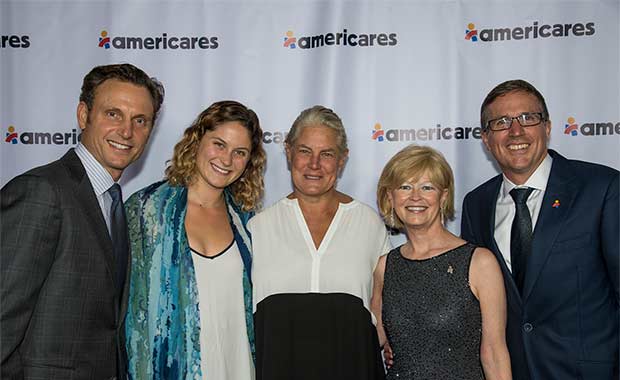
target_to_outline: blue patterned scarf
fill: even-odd
[[[131,278],[126,327],[129,378],[137,380],[152,379],[202,379],[209,378],[201,373],[200,356],[200,326],[198,294],[193,263],[184,225],[187,201],[187,188],[179,186],[172,186],[166,181],[153,184],[133,194],[125,204],[131,245]],[[254,337],[252,309],[250,234],[245,225],[252,214],[240,210],[234,203],[229,193],[225,190],[225,195],[231,227],[244,264],[243,282],[246,323],[251,350],[254,356]]]

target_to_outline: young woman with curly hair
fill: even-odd
[[[254,345],[252,307],[250,236],[246,228],[246,223],[260,203],[263,191],[263,175],[266,159],[262,144],[262,133],[257,116],[253,111],[236,101],[222,101],[213,104],[201,113],[176,145],[173,157],[166,171],[166,180],[151,185],[135,193],[126,204],[132,252],[131,280],[126,328],[130,378],[213,379],[249,380],[254,377]]]

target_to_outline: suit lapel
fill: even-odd
[[[577,191],[572,180],[574,177],[565,158],[555,152],[550,150],[553,161],[552,167],[536,225],[533,234],[532,251],[528,261],[526,276],[524,282],[523,299],[526,302],[546,262],[552,247],[559,233],[562,229],[575,198]],[[560,206],[552,207],[557,199]]]
[[[522,306],[521,297],[511,272],[508,267],[502,253],[499,248],[495,239],[495,217],[497,201],[503,180],[501,173],[496,178],[494,182],[489,187],[489,191],[484,198],[489,200],[492,203],[488,214],[483,216],[483,225],[487,226],[483,232],[485,241],[487,245],[496,256],[502,271],[505,281],[507,293],[512,293],[511,299],[518,300],[518,306]],[[517,306],[512,303],[509,303],[509,307]]]
[[[112,287],[116,288],[114,280],[114,275],[115,271],[112,242],[100,207],[93,190],[92,185],[81,162],[72,148],[61,160],[67,167],[75,184],[75,193],[76,201],[80,206],[86,216],[86,223],[91,226],[96,238],[91,244],[97,244],[103,253],[107,271]]]

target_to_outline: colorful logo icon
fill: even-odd
[[[111,41],[107,31],[106,30],[102,30],[100,35],[99,40],[98,46],[100,47],[104,47],[106,49],[110,49],[110,43]]]
[[[372,139],[380,142],[384,141],[385,137],[384,138],[385,133],[380,123],[376,123],[374,127],[374,131],[372,133]]]
[[[560,206],[560,201],[557,199],[556,198],[552,206],[554,208],[559,208]]]
[[[294,35],[293,31],[290,30],[286,32],[286,36],[284,38],[284,42],[283,46],[285,47],[289,47],[291,49],[295,49],[296,47],[297,39]]]
[[[9,130],[8,131],[5,136],[5,142],[13,144],[17,144],[18,142],[18,133],[15,132],[15,130],[14,126],[10,125],[7,130]]]
[[[478,41],[478,32],[476,28],[475,30],[475,24],[470,22],[467,26],[467,30],[465,32],[465,40],[470,40],[474,42]]]
[[[590,136],[615,136],[620,135],[620,121],[587,121],[578,124],[573,116],[569,116],[566,120],[564,127],[564,135],[569,136],[589,137]]]
[[[573,136],[577,136],[578,134],[578,126],[575,122],[575,119],[572,117],[568,117],[567,121],[567,125],[566,123],[564,129],[564,134],[570,135]]]

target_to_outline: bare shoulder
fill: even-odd
[[[472,265],[479,267],[498,267],[497,259],[493,253],[488,249],[480,247],[477,247],[474,251],[472,258]]]
[[[474,294],[479,300],[486,294],[494,294],[497,292],[503,292],[503,276],[499,264],[495,255],[489,250],[485,248],[476,248],[473,254],[471,262],[469,278],[471,287]]]
[[[485,248],[477,247],[474,252],[471,261],[470,272],[472,281],[476,282],[477,279],[480,279],[492,277],[501,276],[501,270],[496,257],[491,251]]]

